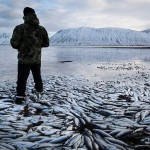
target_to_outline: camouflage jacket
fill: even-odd
[[[12,37],[10,41],[12,47],[16,49],[18,49],[18,63],[25,64],[37,64],[41,63],[41,48],[44,47],[48,47],[49,45],[49,41],[48,34],[45,28],[39,25],[39,20],[36,15],[37,14],[33,14],[32,15],[24,16],[23,18],[24,20],[24,24],[19,24],[21,25],[16,26],[13,32]]]

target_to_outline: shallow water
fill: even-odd
[[[72,48],[66,47],[51,47],[47,48],[44,48],[42,52],[42,76],[49,75],[82,75],[88,78],[95,77],[97,77],[103,79],[107,78],[114,77],[120,73],[122,73],[126,72],[128,71],[127,70],[117,70],[116,66],[121,66],[125,64],[127,66],[131,64],[132,66],[137,64],[139,65],[148,67],[150,63],[150,49],[137,49],[131,48],[133,49],[125,48],[90,48],[84,47],[76,48],[70,47]],[[10,45],[1,45],[0,48],[1,53],[0,58],[0,73],[1,81],[6,80],[12,80],[16,79],[17,73],[17,50],[13,49]],[[129,71],[130,75],[133,72]]]

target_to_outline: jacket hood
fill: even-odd
[[[37,14],[32,14],[28,15],[23,17],[23,18],[25,22],[25,23],[36,26],[39,25],[39,20],[36,15]]]

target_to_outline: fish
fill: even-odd
[[[117,138],[124,136],[127,134],[131,133],[133,131],[130,129],[125,129],[123,130],[116,135]]]
[[[94,140],[101,150],[108,150],[109,147],[107,143],[101,138],[98,138],[98,140],[94,134],[93,137]]]
[[[61,148],[62,146],[62,144],[61,143],[53,144],[49,142],[47,143],[42,143],[32,146],[31,149],[42,149],[46,150],[47,147],[47,150],[56,150],[54,149],[58,150],[56,149],[60,150],[59,149],[61,150],[60,146]]]
[[[5,150],[7,148],[10,150],[15,150],[17,149],[13,146],[9,144],[3,142],[2,144],[0,141],[0,149],[2,145],[2,147],[6,147],[1,150]]]
[[[143,110],[140,114],[140,121],[141,121],[146,117],[149,115],[150,115],[150,109],[148,110]]]
[[[99,148],[98,144],[94,141],[92,141],[93,150],[99,150]]]
[[[74,144],[73,146],[72,144],[72,148],[75,149],[79,148],[80,145],[82,141],[81,139],[82,137],[81,133],[77,140]]]
[[[81,140],[81,134],[79,133],[77,133],[75,134],[65,142],[65,146],[66,145],[69,147],[71,147],[80,140]],[[80,142],[79,141],[79,143],[80,143]]]
[[[97,134],[98,134],[102,137],[113,137],[111,135],[107,133],[102,130],[98,129],[93,129],[92,131]]]
[[[93,147],[92,142],[89,136],[85,135],[84,136],[84,142],[88,150],[93,150]]]
[[[81,134],[80,144],[79,144],[78,148],[83,148],[85,144],[84,143],[84,136],[85,135]]]
[[[90,123],[91,121],[92,120],[83,113],[81,113],[81,115],[83,119],[86,123]]]
[[[105,108],[105,110],[101,109],[99,109],[97,113],[99,113],[104,116],[116,115],[115,114],[115,112],[110,110],[106,110]]]
[[[74,134],[67,134],[69,135],[64,135],[52,140],[50,143],[55,144],[61,143],[64,142],[72,136]]]
[[[14,141],[13,143],[9,143],[11,144],[17,148],[17,150],[19,149],[19,150],[23,149],[21,150],[28,150],[28,149],[33,147],[33,146],[36,144],[31,142],[25,141],[21,141],[17,140],[19,141]]]
[[[145,90],[143,84],[138,83],[132,85],[132,78],[126,78],[126,80],[130,80],[130,87],[127,82],[122,82],[124,77],[121,76],[122,80],[114,82],[99,81],[87,86],[87,82],[86,80],[85,85],[76,83],[82,83],[83,78],[76,80],[78,79],[73,77],[51,76],[44,79],[44,91],[39,99],[34,93],[31,93],[35,85],[32,84],[33,80],[29,80],[29,85],[28,83],[26,93],[28,98],[27,101],[28,107],[30,114],[27,118],[21,113],[24,107],[13,104],[14,100],[12,98],[15,93],[15,88],[10,87],[13,84],[9,84],[3,88],[1,88],[0,96],[6,96],[6,98],[0,100],[0,122],[1,120],[0,131],[1,141],[19,150],[34,149],[53,149],[57,150],[62,149],[66,150],[75,149],[89,149],[96,150],[100,149],[105,150],[118,150],[131,149],[136,147],[137,143],[133,143],[128,145],[128,141],[124,142],[119,139],[132,135],[142,132],[146,133],[143,138],[142,136],[138,138],[143,144],[148,145],[147,136],[150,132],[149,125],[150,124],[148,103],[149,105],[149,87]],[[121,100],[116,100],[121,95],[126,95],[125,98],[131,98],[131,101]],[[36,113],[37,109],[41,113]],[[15,137],[15,135],[19,135],[19,137]],[[4,146],[1,144],[0,148]]]
[[[80,121],[76,116],[74,119],[74,125],[77,127],[81,126],[80,125]]]
[[[113,130],[108,134],[112,135],[116,135],[122,131],[124,129],[120,128],[119,129],[117,128]]]
[[[8,138],[12,138],[13,139],[21,137],[23,135],[17,134],[8,134],[6,135],[0,135],[0,139]]]
[[[121,141],[111,137],[106,137],[104,138],[111,142],[117,144],[118,144],[125,147],[129,147],[130,146],[125,143]]]

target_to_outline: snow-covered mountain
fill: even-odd
[[[88,46],[150,46],[150,29],[145,30],[141,31],[136,31],[128,29],[116,28],[98,28],[100,29],[85,27],[80,27],[82,28],[77,28],[62,30],[59,31],[51,37],[50,38],[50,44],[52,45],[61,46],[59,45],[66,46],[64,45],[77,46],[81,46],[79,45]],[[3,44],[10,44],[11,33],[0,33],[0,45]]]
[[[143,30],[142,32],[149,33],[150,35],[150,29],[145,29],[147,30]]]
[[[5,44],[10,44],[10,42],[11,34],[9,33],[0,33],[0,45]]]
[[[62,30],[59,31],[50,38],[51,45],[77,45],[75,46],[82,45],[87,45],[91,46],[95,45],[106,46],[150,46],[150,37],[149,30],[140,31],[136,31],[127,29],[117,28],[102,28],[98,29],[94,28],[82,27],[81,28],[77,28]]]

